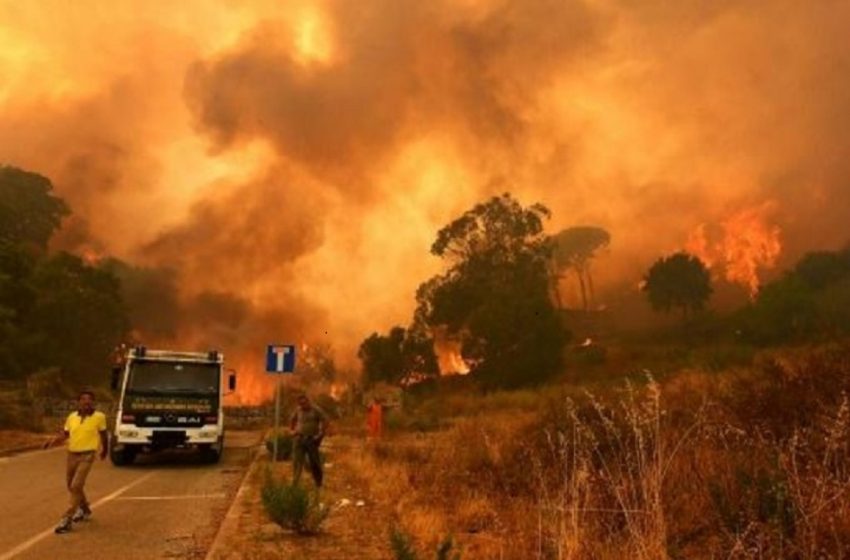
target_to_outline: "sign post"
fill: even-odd
[[[278,377],[276,388],[274,433],[273,448],[273,461],[277,461],[278,455],[279,430],[280,420],[280,405],[282,380],[284,374],[291,374],[294,372],[295,360],[295,345],[288,345],[271,344],[267,346],[266,361],[266,369],[267,373],[276,374]]]

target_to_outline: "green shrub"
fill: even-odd
[[[451,555],[454,544],[452,537],[446,537],[443,541],[438,547],[436,554],[436,560],[460,560],[460,552],[455,552]]]
[[[277,456],[274,460],[281,461],[286,461],[290,460],[292,456],[293,438],[291,434],[285,433],[278,433],[276,437],[278,441],[278,447]],[[275,437],[274,435],[265,441],[266,447],[270,455],[274,453],[274,441]]]
[[[397,528],[393,528],[390,533],[390,541],[391,547],[395,560],[417,560],[417,556],[410,537]]]
[[[292,530],[299,534],[310,535],[318,533],[322,524],[328,515],[328,510],[318,502],[318,494],[310,492],[300,485],[294,485],[274,480],[268,473],[262,489],[262,503],[270,519],[284,529]]]
[[[417,560],[418,556],[412,542],[412,538],[395,526],[390,532],[390,543],[394,560]],[[435,560],[461,560],[460,552],[454,551],[454,542],[451,536],[444,538],[437,548],[435,555]]]

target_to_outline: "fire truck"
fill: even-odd
[[[176,448],[196,449],[205,461],[211,463],[219,462],[223,450],[224,433],[223,397],[236,389],[236,372],[228,371],[226,389],[224,382],[224,357],[219,351],[197,352],[154,350],[139,346],[127,351],[125,362],[113,368],[112,388],[120,393],[110,449],[110,460],[117,466],[130,465],[138,454]]]

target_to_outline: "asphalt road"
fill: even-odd
[[[86,492],[95,512],[90,520],[75,524],[72,533],[53,535],[53,529],[67,505],[68,495],[64,485],[65,451],[61,449],[35,452],[8,458],[0,458],[0,560],[19,559],[49,560],[150,559],[202,559],[250,460],[251,448],[260,441],[260,432],[229,432],[226,438],[226,449],[221,461],[215,465],[202,464],[195,455],[184,452],[166,452],[138,459],[137,464],[127,467],[114,467],[108,460],[96,462],[88,478]]]

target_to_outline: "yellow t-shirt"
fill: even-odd
[[[75,411],[68,415],[65,423],[64,430],[69,433],[69,437],[68,450],[72,452],[97,451],[100,441],[100,432],[105,431],[107,427],[105,413],[98,411],[94,411],[90,416],[82,417]]]

